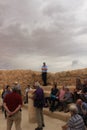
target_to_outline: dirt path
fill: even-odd
[[[45,125],[44,130],[62,130],[61,127],[64,123],[65,125],[65,122],[61,121],[60,120],[51,118],[47,116],[44,116],[45,120]],[[24,108],[23,107],[22,116],[22,130],[35,130],[35,129],[37,126],[37,124],[33,124],[29,123],[28,118],[28,110]],[[1,110],[0,113],[0,130],[6,130],[6,119],[5,119],[3,114]],[[12,130],[16,130],[15,129],[13,124]]]

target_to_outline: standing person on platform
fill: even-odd
[[[18,89],[14,87],[12,90],[12,93],[11,93],[7,95],[6,96],[4,99],[4,107],[7,113],[7,129],[5,130],[11,130],[13,123],[14,121],[16,130],[21,130],[21,114],[22,100],[21,95],[18,94],[17,90]]]
[[[34,106],[36,110],[37,126],[38,124],[37,128],[34,129],[36,130],[43,130],[44,125],[45,127],[44,122],[43,112],[44,102],[44,93],[42,88],[41,88],[39,83],[37,81],[35,84],[35,89],[36,89],[33,94]]]
[[[42,71],[42,75],[43,85],[46,86],[47,84],[47,71],[48,69],[46,63],[44,61],[42,68],[41,67]]]

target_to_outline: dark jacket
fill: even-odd
[[[38,87],[34,93],[34,107],[43,108],[44,106],[44,93],[42,88]]]

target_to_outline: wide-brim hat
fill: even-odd
[[[14,84],[18,84],[17,80],[16,82],[15,80]]]

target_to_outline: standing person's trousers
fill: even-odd
[[[21,130],[21,111],[19,111],[13,115],[9,117],[8,115],[7,118],[7,130],[11,130],[11,129],[14,121],[16,130]]]
[[[43,85],[45,85],[46,87],[47,83],[47,72],[42,72],[42,75]]]
[[[36,110],[37,122],[39,128],[42,128],[42,126],[44,123],[43,110],[43,108],[37,108],[36,106]]]

